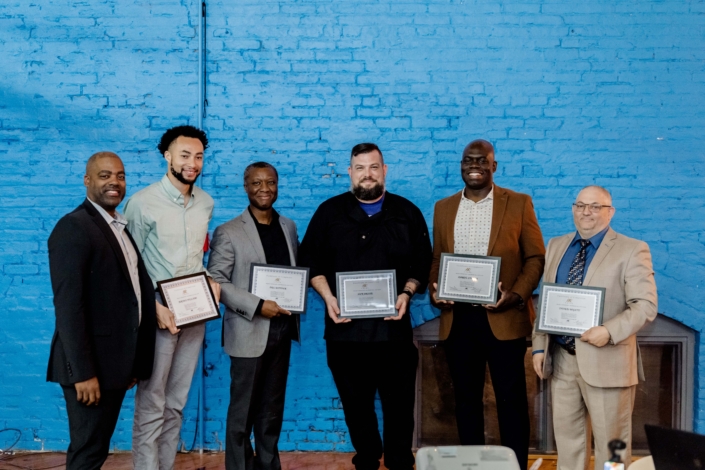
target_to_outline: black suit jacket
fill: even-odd
[[[106,221],[87,198],[79,207],[59,220],[48,240],[50,270],[56,316],[56,328],[52,343],[46,380],[69,385],[97,377],[102,389],[120,389],[128,386],[132,378],[145,379],[150,377],[152,371],[156,330],[156,315],[153,285],[137,248],[130,237],[139,259],[138,265],[142,300],[142,318],[140,324],[138,305],[125,259],[118,240]]]

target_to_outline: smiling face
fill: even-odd
[[[497,164],[494,158],[494,150],[491,144],[483,140],[478,140],[472,142],[464,149],[461,162],[461,176],[468,189],[473,190],[480,190],[486,188],[491,187],[493,182],[493,174],[497,168]]]
[[[583,239],[590,238],[609,226],[611,220],[615,212],[614,207],[611,207],[612,203],[611,197],[607,191],[598,187],[590,186],[583,189],[578,195],[574,204],[582,204],[586,206],[580,210],[573,206],[573,214],[575,226]],[[602,207],[594,213],[591,209],[590,205],[601,206],[611,206],[609,207]]]
[[[117,155],[105,152],[100,154],[96,158],[91,157],[87,166],[84,178],[84,184],[86,188],[87,197],[92,201],[100,206],[113,216],[116,207],[121,203],[125,196],[126,190],[126,183],[124,166],[121,160]]]
[[[186,185],[193,185],[201,172],[203,164],[204,147],[199,139],[184,136],[180,136],[169,145],[168,150],[164,152],[164,156],[168,163],[170,175],[178,181]]]
[[[387,167],[383,162],[383,158],[379,151],[375,150],[370,152],[358,154],[351,158],[351,162],[348,171],[351,179],[352,191],[357,198],[362,201],[374,201],[383,195],[385,188],[385,179],[387,172]]]
[[[269,210],[277,199],[278,195],[278,176],[272,168],[252,168],[248,174],[244,186],[251,206],[262,211]]]

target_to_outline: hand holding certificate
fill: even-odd
[[[249,292],[265,300],[270,300],[276,302],[278,306],[291,312],[301,314],[305,313],[307,296],[309,269],[305,268],[252,263],[250,274],[250,285]]]
[[[545,283],[541,286],[539,305],[539,311],[537,320],[536,330],[540,332],[571,336],[580,336],[586,331],[593,327],[598,326],[602,323],[605,289],[600,287],[593,287],[561,284]]]
[[[396,270],[383,271],[346,272],[336,273],[337,285],[337,292],[341,318],[370,318],[389,317],[397,315],[396,306]]]
[[[501,258],[495,257],[442,253],[439,272],[438,287],[436,298],[440,300],[448,300],[478,304],[496,304],[498,294],[498,283]]]
[[[220,317],[220,312],[205,272],[194,274],[161,281],[157,283],[160,294],[168,309],[174,314],[175,324],[179,327],[216,319]]]

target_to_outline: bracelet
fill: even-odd
[[[402,294],[406,294],[409,298],[410,300],[413,297],[414,293],[407,289],[406,289],[404,290],[403,290]]]

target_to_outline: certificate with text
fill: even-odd
[[[541,287],[539,301],[539,310],[536,321],[536,331],[554,334],[572,336],[579,336],[590,328],[601,325],[604,307],[605,288],[549,283],[544,283]]]
[[[498,287],[501,258],[497,257],[442,253],[441,256],[438,283],[438,290],[435,296],[441,300],[451,300],[455,302],[463,302],[475,304],[496,304],[498,297]]]
[[[252,263],[250,271],[249,292],[265,300],[275,301],[281,307],[293,313],[302,314],[306,312],[306,307],[309,277],[309,268]]]
[[[159,292],[165,305],[174,314],[176,326],[179,327],[212,320],[220,317],[220,310],[213,294],[205,272],[194,274],[157,282]]]
[[[371,318],[395,316],[397,312],[395,305],[397,300],[396,271],[391,270],[377,271],[347,272],[336,273],[338,303],[339,305],[341,318]]]

